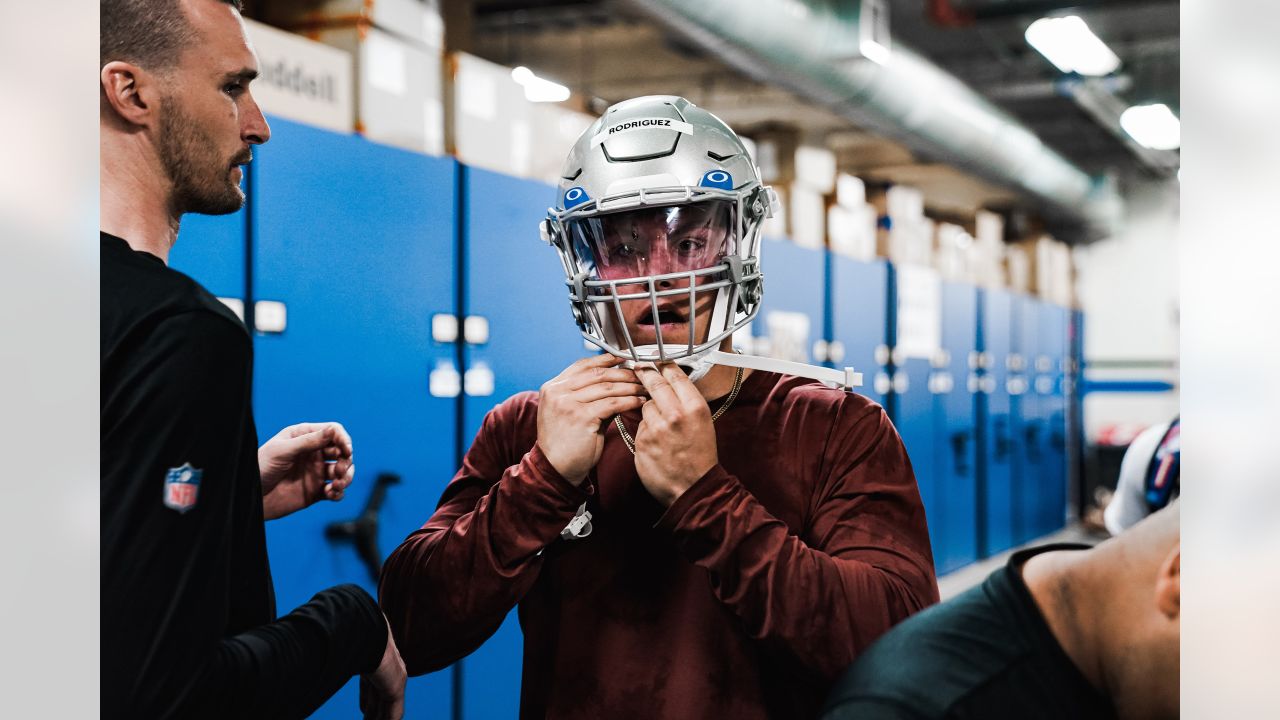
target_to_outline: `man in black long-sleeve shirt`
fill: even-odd
[[[196,282],[165,265],[184,212],[232,213],[243,204],[239,166],[250,161],[250,147],[269,139],[269,128],[247,89],[257,67],[234,0],[101,0],[101,329],[102,711],[104,718],[305,717],[355,675],[364,675],[362,703],[368,717],[400,717],[405,670],[380,610],[368,594],[356,586],[333,587],[277,620],[262,521],[303,509],[323,498],[339,500],[354,474],[351,440],[339,423],[292,425],[259,448],[251,408],[252,343],[244,324]]]
[[[821,720],[1021,720],[1025,718],[1073,720],[1172,720],[1179,717],[1180,627],[1180,507],[1177,501],[1097,547],[1051,545],[1015,552],[1005,567],[992,573],[985,582],[942,604],[911,617],[881,637],[849,667],[830,692]]]

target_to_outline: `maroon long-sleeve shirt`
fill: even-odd
[[[442,668],[481,645],[517,603],[524,640],[521,716],[525,718],[800,718],[816,716],[830,683],[874,638],[938,598],[923,508],[903,443],[882,409],[868,399],[803,379],[756,371],[748,376],[734,405],[715,423],[720,463],[666,509],[641,486],[631,454],[615,429],[608,427],[603,455],[586,482],[576,488],[557,473],[536,445],[537,394],[519,393],[492,410],[431,519],[386,560],[380,597],[410,675]],[[593,533],[583,540],[561,540],[559,534],[584,500],[592,514]],[[622,417],[633,436],[640,419],[636,411]]]

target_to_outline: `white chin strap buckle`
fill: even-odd
[[[579,506],[574,516],[560,534],[561,538],[566,540],[583,539],[589,536],[593,529],[591,522],[592,516],[586,508],[585,502]]]
[[[842,369],[828,368],[772,358],[731,353],[715,350],[707,354],[707,360],[715,364],[759,370],[815,379],[837,388],[848,390],[863,385],[862,373],[855,372],[851,366]]]

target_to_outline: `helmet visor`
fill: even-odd
[[[567,225],[580,271],[586,272],[589,278],[608,281],[694,271],[714,267],[728,254],[736,252],[738,240],[734,215],[735,204],[727,200],[716,199],[674,206],[644,207],[622,212],[570,220]]]

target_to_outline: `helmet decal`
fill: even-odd
[[[733,190],[732,177],[727,171],[717,169],[709,171],[704,174],[699,185],[702,187],[711,187],[726,190]]]
[[[590,200],[585,190],[579,186],[575,186],[564,193],[564,208],[569,209],[577,206]]]
[[[693,126],[689,123],[669,118],[639,118],[623,121],[603,129],[592,138],[592,147],[597,146],[612,136],[619,134],[637,130],[654,129],[665,129],[691,135],[693,134]]]

